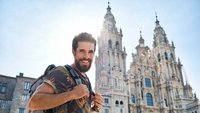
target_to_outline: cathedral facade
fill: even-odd
[[[196,95],[192,93],[192,88],[187,82],[184,82],[182,70],[182,65],[179,58],[177,61],[175,51],[175,47],[173,42],[169,43],[164,30],[161,26],[156,15],[155,27],[153,37],[154,35],[153,48],[150,50],[149,46],[145,46],[145,42],[140,31],[139,43],[136,47],[136,53],[132,53],[132,61],[127,73],[126,68],[126,57],[127,55],[125,47],[122,47],[122,39],[123,35],[122,30],[118,30],[116,26],[116,22],[114,17],[111,11],[110,5],[108,5],[106,14],[104,17],[103,28],[98,39],[98,56],[96,56],[95,64],[96,66],[96,73],[95,90],[101,93],[103,97],[103,106],[100,113],[200,113],[200,105]]]

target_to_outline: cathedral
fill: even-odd
[[[140,30],[140,35],[138,38],[138,45],[136,45],[136,53],[132,53],[132,61],[130,65],[130,69],[126,69],[126,59],[127,55],[125,47],[122,47],[122,40],[123,35],[122,30],[117,28],[115,19],[111,11],[110,3],[108,4],[107,11],[104,17],[103,26],[97,41],[98,43],[98,55],[95,59],[96,71],[95,90],[101,93],[103,97],[103,106],[100,113],[200,113],[200,106],[199,101],[195,94],[193,94],[191,85],[186,82],[184,82],[182,70],[182,65],[180,59],[176,58],[175,50],[175,46],[172,41],[171,44],[167,38],[164,30],[161,26],[156,15],[156,18],[154,31],[153,36],[153,45],[152,49],[145,45],[145,41],[142,36],[142,32]]]
[[[98,43],[98,54],[95,58],[96,73],[95,86],[95,91],[101,93],[103,100],[103,105],[99,112],[100,113],[200,113],[200,105],[199,100],[196,96],[196,94],[192,92],[192,88],[188,82],[184,80],[183,65],[178,57],[176,58],[174,43],[168,41],[165,31],[161,26],[157,16],[155,19],[155,26],[153,34],[153,44],[152,49],[145,45],[145,41],[142,36],[141,30],[138,39],[138,45],[135,45],[136,53],[132,53],[132,60],[130,64],[130,68],[126,68],[126,59],[127,55],[126,50],[122,45],[123,34],[122,29],[117,29],[115,18],[111,11],[110,3],[108,4],[107,11],[104,17],[103,26],[97,41]],[[35,78],[25,77],[22,72],[15,77],[6,76],[0,74],[0,113],[25,113],[27,109],[26,108],[28,102],[30,85],[37,79]]]

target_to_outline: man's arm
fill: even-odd
[[[72,90],[57,94],[54,93],[54,89],[48,84],[47,83],[43,83],[37,88],[33,95],[30,99],[28,105],[29,109],[32,110],[43,110],[53,108],[57,106],[61,105],[71,100],[77,99],[81,98],[85,96],[89,97],[89,92],[87,86],[82,84],[75,86]]]

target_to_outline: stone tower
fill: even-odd
[[[183,81],[182,65],[180,59],[176,60],[175,47],[172,41],[170,45],[166,35],[165,30],[161,27],[156,15],[156,20],[155,24],[156,24],[153,35],[154,40],[152,50],[147,46],[145,46],[145,42],[142,36],[142,32],[140,30],[140,35],[138,47],[137,45],[136,48],[137,53],[131,55],[133,59],[130,66],[130,70],[128,71],[129,79],[129,85],[130,113],[187,113],[192,112],[197,113],[199,104],[197,99],[192,92],[192,88],[188,83]]]
[[[121,28],[118,32],[115,19],[111,11],[110,4],[108,2],[107,12],[104,17],[103,28],[100,34],[100,37],[98,37],[98,56],[96,56],[95,65],[96,63],[96,82],[95,89],[96,91],[101,93],[103,97],[104,101],[103,107],[100,112],[101,113],[128,113],[128,97],[127,93],[128,89],[127,89],[125,81],[127,76],[126,73],[126,53],[125,48],[122,48],[122,38],[123,36]]]

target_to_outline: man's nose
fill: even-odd
[[[85,52],[84,57],[84,58],[88,59],[90,57],[89,54],[90,53]]]

